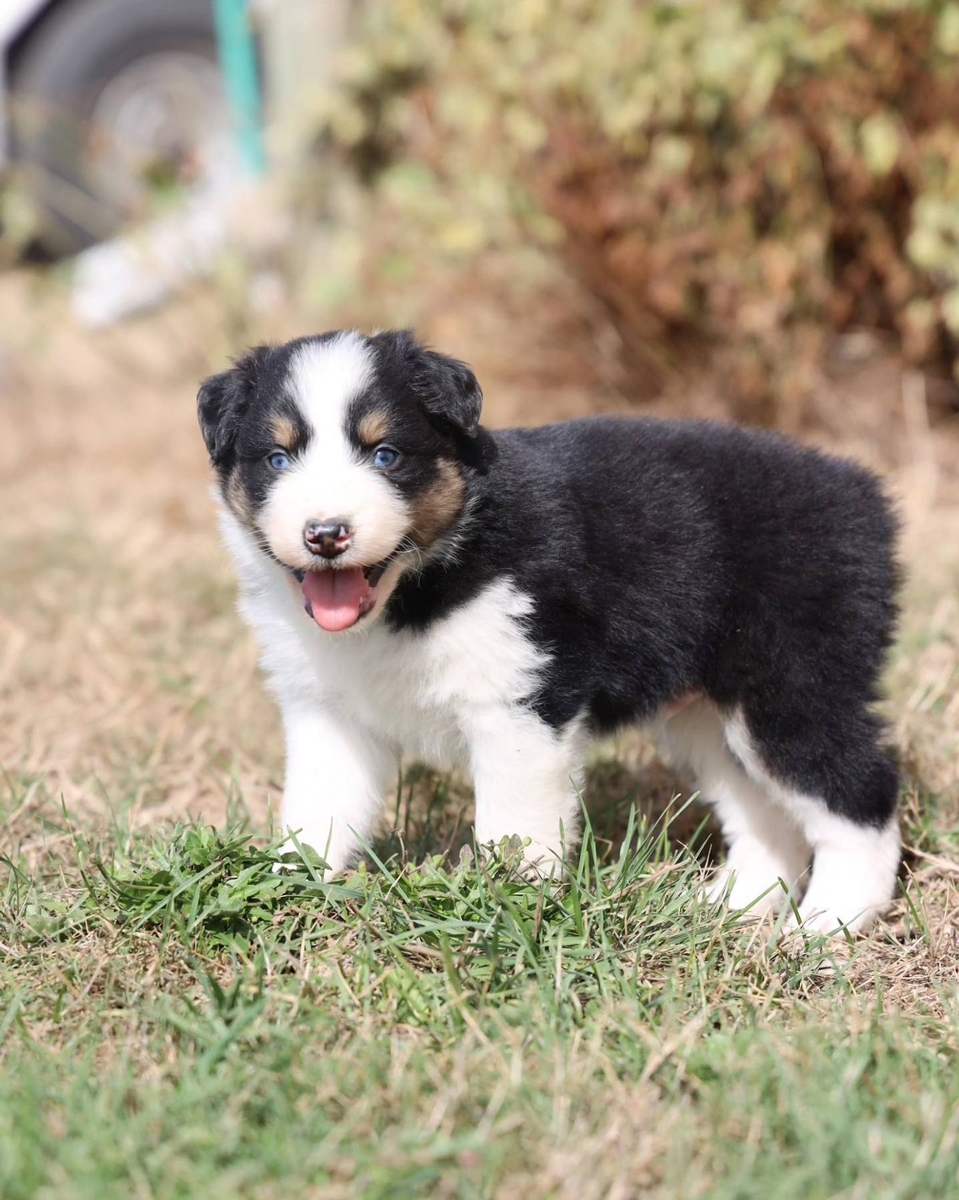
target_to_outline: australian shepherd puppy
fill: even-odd
[[[339,873],[369,835],[401,752],[443,767],[467,767],[475,785],[477,843],[520,835],[529,867],[548,872],[577,835],[585,739],[638,721],[654,725],[672,758],[690,767],[703,799],[714,808],[729,848],[711,895],[763,913],[794,899],[807,929],[863,931],[893,897],[900,856],[896,766],[881,744],[882,726],[871,708],[895,619],[894,519],[875,479],[862,468],[772,435],[719,424],[597,417],[530,429],[488,431],[480,425],[482,390],[466,365],[420,346],[411,333],[347,331],[255,348],[199,389],[199,418],[222,498],[222,529],[239,573],[243,613],[258,635],[266,674],[282,710],[288,759],[281,820]]]

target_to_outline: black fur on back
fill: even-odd
[[[401,581],[386,610],[391,627],[420,629],[505,575],[535,603],[527,632],[553,659],[531,704],[556,730],[583,713],[600,733],[648,717],[690,689],[700,689],[725,711],[740,706],[767,764],[780,778],[854,820],[882,826],[895,808],[896,767],[878,744],[881,726],[871,710],[896,618],[895,520],[875,478],[861,467],[764,432],[705,422],[666,422],[649,419],[593,418],[538,428],[495,432],[481,472],[467,468],[470,502],[454,554]]]

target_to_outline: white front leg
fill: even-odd
[[[395,757],[382,743],[331,708],[294,705],[282,705],[287,751],[286,775],[281,814],[283,827],[296,835],[299,843],[310,846],[328,863],[331,874],[343,871],[363,840],[368,838],[395,765]]]
[[[469,729],[470,755],[476,800],[475,839],[480,846],[515,835],[530,842],[523,855],[526,863],[546,873],[562,870],[563,846],[571,847],[577,839],[580,813],[581,739],[575,726],[557,733],[526,709],[518,706],[499,709],[487,713]]]

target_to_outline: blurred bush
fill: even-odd
[[[895,333],[906,360],[959,377],[959,5],[929,0],[690,0],[678,5],[634,0],[380,0],[366,11],[360,36],[344,62],[344,87],[329,124],[332,136],[385,198],[450,253],[470,254],[487,244],[521,236],[554,246],[603,304],[621,332],[627,362],[639,392],[654,393],[668,370],[697,356],[719,370],[741,416],[792,426],[800,424],[830,335],[856,325]]]

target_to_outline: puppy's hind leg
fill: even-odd
[[[770,721],[763,712],[736,715],[727,727],[730,741],[754,778],[765,780],[780,805],[800,825],[814,855],[810,884],[798,910],[804,930],[829,934],[845,929],[850,933],[865,932],[888,905],[894,895],[900,858],[900,835],[896,816],[897,772],[892,760],[878,746],[879,725],[867,711],[834,710],[829,721],[820,721],[812,703],[786,722]]]
[[[671,761],[689,766],[695,775],[703,801],[714,809],[727,846],[726,861],[718,868],[706,896],[713,901],[726,900],[732,909],[746,909],[758,916],[781,909],[782,905],[795,897],[808,868],[812,852],[798,824],[772,798],[768,792],[748,775],[727,746],[722,716],[708,700],[700,700],[665,720],[658,738]]]

